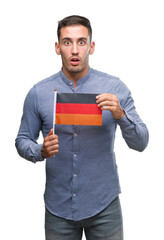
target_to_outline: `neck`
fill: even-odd
[[[79,72],[71,72],[67,71],[64,67],[62,69],[64,74],[67,78],[67,79],[71,80],[74,84],[74,88],[76,88],[76,84],[78,80],[86,76],[89,70],[89,66],[88,65],[85,69]]]

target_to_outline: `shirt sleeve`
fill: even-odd
[[[42,122],[39,115],[38,111],[37,94],[35,86],[28,93],[24,103],[23,114],[21,121],[21,123],[17,137],[15,143],[18,152],[20,156],[26,159],[35,163],[35,162],[39,161],[43,161],[44,159],[41,154],[41,150],[42,144],[38,144],[37,142],[38,136],[39,138],[39,133],[42,127]]]
[[[138,151],[141,152],[146,148],[148,143],[149,137],[148,129],[139,116],[134,105],[134,101],[129,90],[127,89],[126,89],[123,101],[122,100],[121,105],[125,113],[124,117],[121,119],[116,121],[120,127],[122,132],[122,135],[126,142],[129,147],[130,148]]]

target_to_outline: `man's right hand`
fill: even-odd
[[[53,129],[51,129],[47,136],[48,137],[45,137],[41,150],[41,153],[44,158],[50,158],[57,154],[58,152],[59,147],[58,140],[58,136],[54,134],[53,133]]]

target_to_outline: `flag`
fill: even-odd
[[[57,93],[56,108],[56,117],[55,122],[56,124],[75,125],[97,125],[101,126],[102,124],[102,110],[97,106],[96,102],[96,98],[97,94],[88,94],[68,93]]]

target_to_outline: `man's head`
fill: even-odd
[[[87,74],[89,67],[89,55],[93,53],[94,52],[95,44],[92,40],[91,42],[92,31],[89,20],[83,17],[77,16],[71,16],[65,18],[59,22],[58,31],[58,42],[55,43],[56,54],[61,55],[62,60],[63,70],[64,74],[70,79],[75,78],[73,79],[78,79],[85,76]]]
[[[90,22],[88,19],[82,16],[74,15],[70,16],[69,16],[65,18],[58,22],[58,26],[57,31],[58,40],[60,43],[61,28],[64,27],[74,25],[82,25],[86,27],[87,27],[89,36],[90,36],[90,43],[92,39],[92,30]]]

